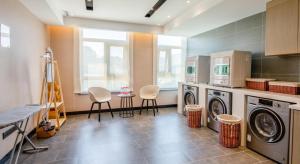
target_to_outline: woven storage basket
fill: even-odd
[[[287,94],[298,95],[300,94],[300,83],[296,82],[289,82],[273,81],[275,82],[270,82],[269,85],[269,91],[274,92]]]
[[[187,105],[185,106],[187,113],[187,123],[189,127],[194,128],[200,128],[201,126],[201,117],[202,107],[198,105]]]
[[[241,125],[240,124],[241,120],[239,117],[231,115],[225,114],[220,114],[222,115],[218,115],[217,118],[220,124],[219,141],[220,144],[227,148],[236,148],[240,146]]]
[[[247,79],[246,80],[246,88],[251,89],[257,90],[266,91],[269,89],[269,82],[271,81],[275,81],[275,79],[270,79],[254,78],[249,78]]]
[[[48,138],[49,138],[55,135],[56,133],[56,129],[54,128],[53,130],[47,131],[43,131],[45,130],[41,127],[40,127],[36,129],[37,137],[38,138],[45,138],[43,139]]]

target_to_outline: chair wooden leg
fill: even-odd
[[[155,117],[155,105],[154,100],[150,100],[152,101],[152,106],[153,114]]]
[[[150,100],[146,100],[147,102],[147,112],[149,108],[148,101]]]
[[[99,109],[98,114],[99,118],[98,119],[99,123],[101,120],[101,103],[98,103],[98,111]]]
[[[157,109],[157,112],[159,112],[159,110],[156,99],[154,101],[156,109]]]
[[[93,108],[93,107],[95,103],[94,101],[91,106],[90,111],[88,117],[89,119],[92,112]]]
[[[110,102],[107,102],[109,108],[111,113],[112,119],[114,117],[113,112],[110,105]]]
[[[140,116],[143,108],[144,100],[143,98],[142,103],[140,110]]]

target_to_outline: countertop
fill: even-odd
[[[231,92],[241,93],[245,95],[260,97],[265,98],[273,99],[281,101],[291,102],[292,103],[297,103],[293,105],[290,105],[290,108],[294,110],[300,110],[300,95],[293,95],[278,93],[276,93],[268,91],[262,91],[250,89],[242,88],[231,88],[215,86],[207,84],[197,84],[183,83],[181,84],[195,86],[210,89],[220,90],[224,91]]]
[[[300,104],[299,103],[297,104],[291,105],[289,106],[290,108],[291,109],[300,111]]]

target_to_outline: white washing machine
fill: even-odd
[[[191,105],[198,104],[199,92],[198,94],[199,90],[198,92],[198,87],[190,85],[183,85],[183,109],[182,107],[183,111],[183,115],[186,115],[185,106],[187,105]]]
[[[288,106],[292,103],[274,100],[248,96],[247,101],[247,147],[252,150],[257,152],[279,163],[284,164],[288,164],[289,154],[289,144],[290,122],[291,112]]]
[[[215,90],[208,89],[208,97],[207,95],[208,100],[207,105],[208,105],[207,109],[208,109],[207,113],[208,117],[207,122],[207,127],[217,132],[219,132],[219,124],[217,120],[217,115],[224,114],[232,114],[232,93],[223,91]]]

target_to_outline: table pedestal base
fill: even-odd
[[[119,116],[125,118],[133,117],[134,115],[133,105],[133,101],[131,96],[127,96],[129,97],[121,97],[121,104],[120,106],[122,111],[119,112]]]

